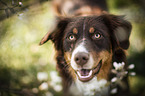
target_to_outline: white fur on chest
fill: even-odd
[[[82,82],[77,79],[71,86],[70,89],[70,93],[74,96],[108,96],[109,92],[109,86],[107,86],[107,81],[103,79],[99,80],[97,80],[97,77],[94,77],[93,79],[88,82]]]

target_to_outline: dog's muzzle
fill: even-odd
[[[83,68],[83,66],[84,66],[90,62],[88,62],[89,60],[89,54],[84,52],[79,52],[75,55],[74,60],[78,66],[82,67],[81,68],[78,69],[80,70],[75,70],[75,74],[76,73],[79,80],[83,82],[86,82],[90,80],[98,73],[99,73],[100,69],[102,65],[102,60],[100,60],[100,61],[97,65],[96,63],[97,66],[91,69],[87,69]]]

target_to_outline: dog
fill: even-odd
[[[124,19],[124,16],[113,15],[108,13],[107,5],[105,0],[56,0],[53,2],[55,9],[54,7],[56,13],[56,17],[58,21],[55,29],[51,32],[49,32],[44,36],[40,42],[40,46],[49,40],[51,40],[54,44],[56,52],[57,69],[62,79],[63,88],[64,92],[64,96],[110,96],[111,85],[109,83],[113,75],[111,72],[113,62],[125,62],[125,69],[127,68],[125,51],[129,48],[129,39],[132,27],[130,22]],[[127,79],[127,75],[123,80],[123,81],[126,86],[124,89],[118,86],[119,90],[118,90],[117,94],[111,96],[129,96],[129,88]]]

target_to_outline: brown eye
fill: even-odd
[[[97,33],[98,34],[94,34],[93,39],[97,39],[101,38],[101,34]]]
[[[76,39],[74,35],[70,35],[68,39],[71,41],[77,40]]]

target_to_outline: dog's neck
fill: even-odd
[[[75,80],[72,84],[69,90],[72,95],[75,96],[107,96],[109,93],[109,87],[107,83],[107,80],[104,79],[98,80],[97,77],[94,77],[93,79],[88,82],[82,82],[78,79]]]

